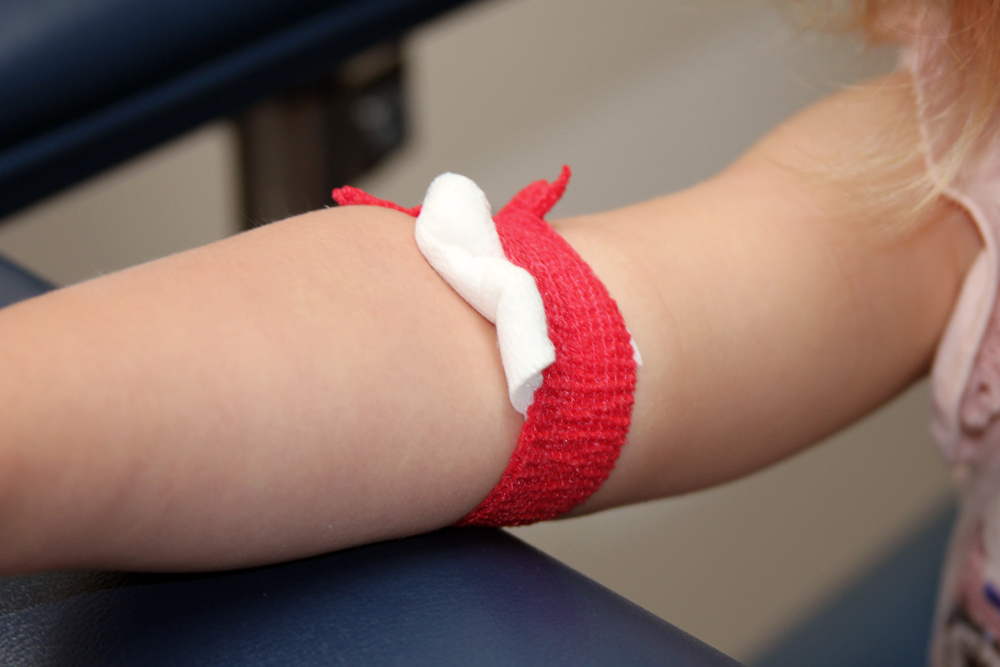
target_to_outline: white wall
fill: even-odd
[[[719,169],[780,120],[823,93],[890,66],[891,54],[863,55],[851,39],[796,33],[772,7],[747,0],[492,0],[458,12],[416,33],[409,41],[415,138],[409,147],[361,185],[381,196],[415,204],[432,176],[447,169],[476,178],[497,206],[531,179],[554,176],[565,161],[576,175],[557,215],[606,209],[683,188]],[[948,482],[925,433],[927,390],[921,386],[884,411],[810,452],[749,479],[713,491],[576,520],[519,529],[515,533],[740,660],[748,659],[920,522],[948,496]],[[223,122],[213,125],[24,213],[0,229],[0,249],[58,282],[69,282],[217,238],[235,228],[234,136]]]

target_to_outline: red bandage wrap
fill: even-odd
[[[513,457],[499,482],[482,503],[455,525],[522,525],[557,517],[583,502],[607,479],[624,444],[629,429],[636,381],[636,360],[631,338],[616,304],[592,270],[573,249],[543,218],[561,197],[571,174],[566,166],[556,182],[536,181],[517,194],[493,219],[508,261],[527,270],[534,277],[543,301],[549,337],[556,350],[556,361],[543,371],[543,385],[535,392]],[[339,204],[383,205],[418,216],[420,207],[408,210],[374,198],[354,188],[342,188],[333,194]]]

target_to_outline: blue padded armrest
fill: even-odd
[[[320,73],[343,58],[400,33],[468,0],[5,0],[0,3],[0,217],[213,118],[235,113],[251,102]]]
[[[209,575],[68,574],[64,573],[0,579],[0,663],[13,667],[177,666],[244,667],[248,665],[293,665],[297,667],[395,665],[439,667],[506,666],[609,666],[737,667],[729,658],[502,531],[489,529],[451,529],[428,535],[378,544],[278,566]]]

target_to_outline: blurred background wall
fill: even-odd
[[[611,208],[680,189],[716,172],[782,119],[829,91],[893,67],[892,52],[864,52],[852,37],[797,31],[786,14],[759,0],[489,0],[453,14],[411,35],[405,42],[412,138],[405,149],[358,184],[381,196],[413,205],[433,176],[448,169],[474,178],[498,206],[529,180],[555,176],[563,162],[574,167],[575,178],[556,216]],[[575,520],[519,529],[513,532],[657,614],[741,660],[749,660],[948,501],[949,483],[926,434],[926,388],[920,385],[882,411],[809,452],[756,476],[715,490]],[[221,238],[240,227],[237,138],[231,124],[219,121],[15,216],[0,226],[0,251],[62,285]]]

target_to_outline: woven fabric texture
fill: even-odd
[[[630,424],[636,380],[636,364],[631,337],[614,300],[592,270],[563,238],[543,219],[564,192],[571,174],[566,166],[555,182],[535,181],[519,193],[493,218],[506,256],[513,263],[527,270],[535,279],[543,300],[550,339],[556,350],[556,361],[543,372],[544,383],[535,393],[512,458],[499,483],[481,503],[455,525],[511,526],[527,524],[560,516],[585,500],[607,479],[624,444]],[[334,191],[334,198],[342,205],[360,204],[385,206],[416,215],[420,209],[404,209],[392,203],[382,201],[351,187]]]

